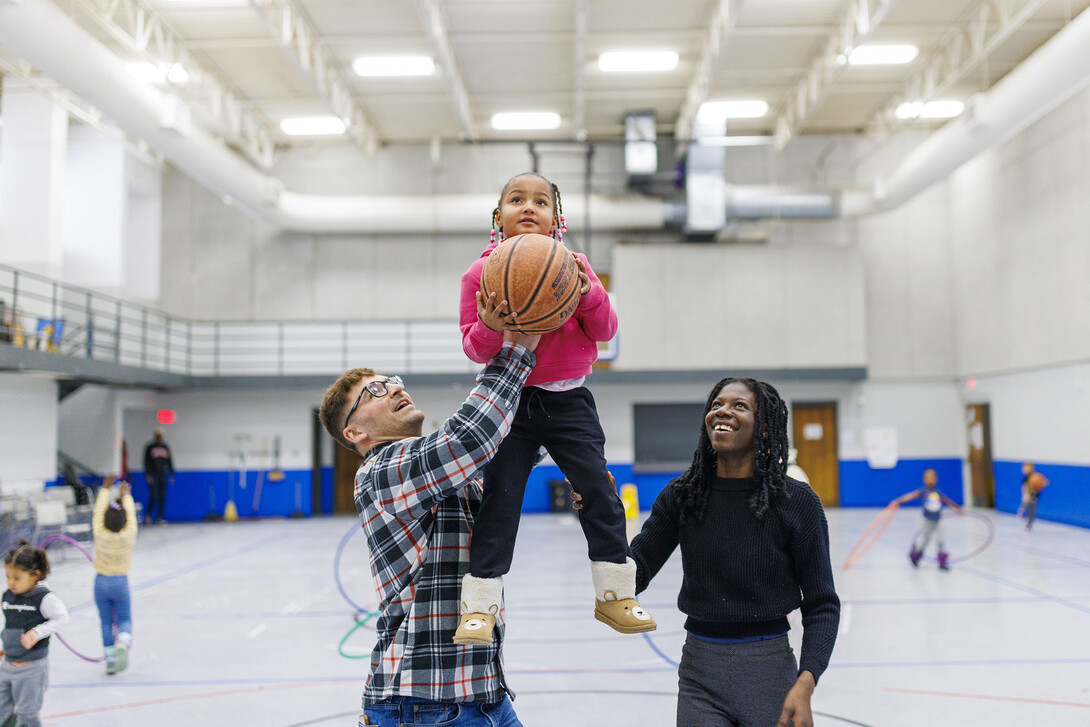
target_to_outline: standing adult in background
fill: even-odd
[[[318,415],[328,433],[344,447],[364,458],[355,476],[354,501],[361,520],[379,598],[377,637],[362,698],[363,713],[359,723],[385,727],[443,724],[452,727],[521,727],[510,701],[501,659],[504,630],[501,596],[487,610],[496,617],[496,640],[478,644],[455,645],[452,638],[459,622],[461,581],[469,569],[469,542],[482,499],[482,470],[510,430],[525,382],[537,360],[533,352],[540,337],[507,330],[501,348],[478,377],[478,383],[461,407],[436,431],[422,437],[425,414],[416,407],[399,376],[383,376],[363,367],[346,371],[327,391]]]
[[[146,445],[144,456],[144,470],[149,492],[149,501],[144,520],[146,524],[151,522],[162,523],[167,484],[173,484],[175,472],[170,449],[165,440],[163,431],[158,429],[154,433],[154,439]],[[153,514],[157,506],[157,515]]]
[[[717,383],[707,399],[697,448],[688,470],[665,487],[655,501],[649,517],[629,548],[637,566],[637,592],[642,592],[679,545],[682,551],[683,580],[677,606],[687,615],[687,635],[679,667],[677,727],[789,727],[813,727],[811,695],[830,658],[838,631],[840,603],[834,587],[827,522],[818,496],[807,485],[788,477],[787,407],[773,386],[751,379],[726,378]],[[803,635],[798,665],[788,641],[788,613],[801,607]]]

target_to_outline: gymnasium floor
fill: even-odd
[[[168,525],[141,530],[132,575],[136,639],[128,672],[107,678],[102,664],[82,661],[57,642],[51,649],[51,682],[42,716],[46,725],[291,727],[356,724],[365,663],[338,655],[338,644],[354,624],[353,612],[334,581],[334,552],[349,537],[339,569],[347,596],[365,608],[374,605],[364,545],[353,518],[345,516],[310,520]],[[1028,533],[1014,517],[986,512],[996,526],[996,539],[983,553],[942,573],[933,562],[912,570],[904,552],[921,516],[916,509],[901,511],[875,545],[847,572],[839,566],[879,510],[830,510],[834,570],[844,606],[838,645],[813,701],[817,725],[913,726],[1090,724],[1090,531],[1041,521]],[[641,600],[660,623],[652,637],[617,635],[592,618],[592,594],[581,533],[571,515],[524,516],[512,574],[508,576],[506,666],[520,718],[526,726],[673,725],[683,619],[674,605],[680,580],[680,559],[676,554]],[[96,656],[101,648],[90,566],[76,549],[61,545],[49,582],[73,613],[63,635],[75,649]],[[979,519],[952,517],[947,524],[948,547],[955,557],[982,544],[988,525]],[[374,641],[365,624],[343,646],[347,655],[367,655]],[[800,626],[794,613],[792,639],[797,654]]]

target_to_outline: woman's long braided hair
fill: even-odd
[[[728,384],[741,383],[755,395],[756,403],[754,428],[755,448],[753,477],[759,484],[749,502],[751,509],[758,519],[765,515],[773,498],[783,495],[787,496],[786,477],[789,449],[787,433],[787,407],[777,391],[772,385],[750,378],[727,377],[719,381],[709,394],[701,421],[699,440],[692,462],[686,472],[671,483],[677,488],[683,520],[691,516],[696,522],[702,519],[706,508],[708,493],[716,475],[717,455],[712,448],[704,421],[720,391]]]

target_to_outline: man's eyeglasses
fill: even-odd
[[[380,380],[375,380],[370,382],[363,387],[355,402],[348,412],[344,424],[344,428],[346,428],[351,417],[359,405],[365,392],[369,394],[374,398],[380,398],[388,394],[388,384],[403,386],[404,382],[401,377],[396,375]]]

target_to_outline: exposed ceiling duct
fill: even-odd
[[[897,207],[987,149],[1000,143],[1023,130],[1090,84],[1090,9],[1075,18],[996,84],[988,93],[979,95],[968,104],[964,113],[925,140],[908,155],[893,172],[876,180],[870,194],[853,200],[846,196],[843,213],[853,215],[886,211]]]
[[[183,172],[252,213],[286,229],[311,233],[455,232],[480,230],[480,210],[492,208],[494,196],[403,197],[311,195],[284,191],[282,183],[250,165],[189,117],[179,100],[128,75],[123,62],[48,0],[0,0],[0,44],[102,111],[130,135],[144,140]],[[730,219],[820,218],[880,212],[897,206],[987,148],[1015,134],[1090,82],[1090,13],[1082,13],[972,106],[965,117],[947,125],[913,151],[897,169],[875,182],[870,191],[808,193],[780,188],[719,186],[726,200],[723,223]],[[590,196],[594,229],[659,229],[679,221],[677,205],[654,198]],[[583,200],[572,199],[566,211],[574,221],[583,218]]]

